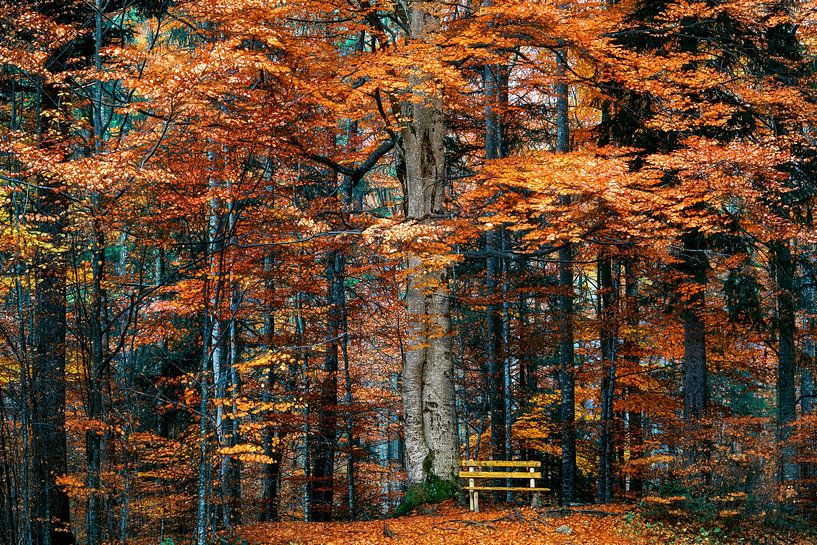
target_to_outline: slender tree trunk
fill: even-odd
[[[486,318],[487,340],[486,352],[487,360],[488,388],[490,401],[492,454],[494,459],[505,459],[507,455],[505,441],[505,428],[508,415],[505,410],[505,390],[503,366],[503,332],[498,289],[498,279],[501,273],[499,253],[501,248],[502,228],[495,228],[485,233],[486,265],[486,278],[485,283],[487,302]],[[497,108],[500,104],[503,67],[489,65],[484,68],[483,73],[484,90],[486,100],[485,115],[485,160],[494,160],[502,157],[502,135],[501,118]]]
[[[94,221],[94,229],[95,237],[92,254],[92,281],[89,325],[91,348],[90,368],[88,375],[88,403],[87,412],[90,424],[86,432],[87,479],[88,497],[86,504],[86,530],[88,545],[99,545],[102,540],[101,516],[102,502],[100,486],[101,461],[105,431],[103,424],[103,395],[102,390],[106,375],[105,370],[106,349],[104,315],[106,297],[103,286],[105,266],[105,238],[98,216]]]
[[[641,360],[639,353],[637,330],[639,323],[639,284],[634,264],[629,258],[625,263],[625,276],[626,322],[629,327],[629,334],[625,337],[623,349],[627,361],[631,369],[639,369]],[[638,409],[627,412],[630,460],[643,459],[644,455],[643,413]],[[630,482],[630,490],[638,495],[642,494],[644,490],[644,482],[640,468],[632,476]]]
[[[808,287],[803,290],[803,298],[809,317],[804,325],[804,329],[808,332],[803,343],[804,364],[801,370],[801,412],[803,416],[813,414],[817,409],[817,384],[815,380],[814,371],[817,366],[817,320],[814,316],[817,311],[817,288],[815,284],[817,277],[812,270],[805,275]],[[813,470],[807,469],[805,477],[810,477]],[[808,463],[803,465],[810,469],[813,464]]]
[[[283,453],[282,442],[283,437],[280,432],[276,434],[271,425],[267,423],[264,427],[262,433],[262,446],[264,455],[271,460],[264,465],[262,484],[262,504],[259,514],[259,521],[264,522],[278,521],[279,507],[280,471]],[[275,348],[275,314],[274,310],[275,298],[275,286],[273,273],[274,257],[266,256],[264,263],[264,270],[267,276],[266,285],[266,304],[267,308],[265,317],[264,330],[265,347],[268,352],[272,353]],[[271,366],[264,370],[264,389],[262,395],[262,401],[266,403],[272,402],[276,379],[275,367]]]
[[[796,417],[795,360],[795,313],[794,284],[795,264],[789,242],[780,241],[772,245],[773,268],[776,282],[778,357],[777,380],[777,426],[778,440],[781,445],[782,458],[779,478],[782,483],[792,485],[799,477],[798,465],[795,461],[796,449],[789,442],[793,423]]]
[[[240,444],[240,421],[237,408],[237,399],[241,391],[241,381],[236,365],[241,355],[241,348],[238,325],[236,317],[241,298],[233,278],[230,279],[231,302],[231,314],[229,324],[229,333],[230,345],[227,372],[229,380],[229,395],[232,414],[230,418],[228,440],[230,447]],[[223,470],[223,485],[228,501],[228,528],[232,529],[242,523],[242,516],[241,501],[242,497],[241,482],[242,462],[237,456],[226,456],[223,461],[226,466]]]
[[[31,479],[32,463],[30,435],[31,415],[31,363],[29,359],[28,333],[26,326],[30,316],[27,307],[27,302],[31,300],[29,290],[24,288],[23,279],[25,268],[22,262],[18,262],[15,271],[16,315],[19,324],[18,339],[20,350],[20,367],[19,371],[20,389],[20,438],[22,459],[20,465],[20,471],[22,504],[19,510],[19,525],[21,537],[20,544],[25,545],[32,545],[33,537],[32,516],[33,510],[36,506],[32,505],[32,486]],[[15,198],[15,223],[18,224],[19,218],[23,211]]]
[[[491,453],[493,458],[499,460],[505,459],[506,455],[504,438],[505,430],[504,387],[504,378],[502,362],[502,325],[497,281],[500,274],[500,259],[495,255],[489,254],[498,254],[500,250],[498,240],[501,235],[500,229],[495,229],[485,233],[485,245],[486,251],[489,255],[486,260],[486,296],[488,300],[486,314],[487,341],[486,346],[488,387],[491,420],[490,418]]]
[[[604,503],[612,501],[613,491],[613,478],[612,471],[614,451],[614,432],[613,423],[616,364],[615,307],[616,292],[613,285],[612,270],[612,263],[610,257],[601,257],[598,263],[599,301],[600,339],[602,371],[601,388],[601,408],[599,450],[599,474],[597,496],[597,502]]]
[[[512,408],[513,404],[512,383],[511,324],[509,282],[508,268],[509,260],[503,257],[501,261],[502,284],[501,288],[502,302],[502,343],[503,347],[502,362],[503,371],[504,431],[503,437],[505,457],[509,459],[513,459],[512,433],[513,415]],[[504,229],[500,230],[502,254],[506,254],[510,234]],[[513,500],[513,492],[508,491],[505,499],[509,502]],[[511,479],[506,479],[506,486],[513,486]]]
[[[574,249],[572,243],[566,242],[559,248],[559,283],[560,287],[559,304],[560,367],[559,372],[560,398],[560,411],[561,477],[560,503],[567,506],[575,500],[577,471],[576,462],[575,397],[574,340],[573,316],[574,312],[574,284],[573,267]],[[563,79],[555,85],[556,101],[556,120],[557,132],[556,151],[560,153],[570,152],[568,85]],[[565,78],[567,73],[566,51],[557,49],[556,56],[557,77]],[[560,199],[562,205],[566,206],[570,204],[570,198],[565,196]]]
[[[210,389],[209,378],[211,368],[216,391],[215,398],[220,399],[218,384],[220,378],[223,352],[220,307],[222,284],[223,246],[219,243],[220,231],[220,203],[214,195],[209,202],[207,257],[209,278],[205,285],[205,310],[203,315],[202,348],[202,357],[199,375],[200,389],[200,438],[197,498],[197,522],[196,535],[197,545],[208,545],[209,493],[212,473],[208,456],[208,420]],[[221,417],[223,409],[218,405],[215,427],[221,445]],[[214,190],[218,184],[212,177],[209,183],[209,190]],[[215,163],[215,153],[209,152],[209,161]]]
[[[813,415],[817,406],[814,399],[817,399],[817,387],[812,369],[803,369],[801,372],[801,411],[803,416]],[[800,477],[805,484],[804,487],[810,491],[812,496],[815,489],[815,464],[811,461],[806,461],[801,464],[800,471]],[[808,365],[814,365],[815,357],[815,351],[813,341],[810,341],[810,345],[806,354],[809,360]],[[811,446],[817,445],[817,441],[812,434]]]
[[[803,415],[810,415],[814,413],[817,406],[814,399],[817,398],[817,385],[815,382],[814,372],[810,369],[804,369],[801,373],[801,394],[802,398],[801,405],[801,410]],[[813,364],[815,356],[814,346],[811,346],[807,355]]]
[[[312,483],[311,506],[312,520],[318,522],[328,521],[332,520],[334,493],[334,462],[337,439],[337,406],[338,402],[337,389],[338,385],[337,376],[339,361],[339,349],[342,326],[343,268],[343,256],[339,250],[332,250],[326,258],[327,300],[328,307],[324,364],[319,382],[319,398],[316,405],[317,417],[317,425],[311,441]]]
[[[696,232],[684,234],[681,270],[687,277],[686,281],[688,288],[683,307],[684,353],[683,363],[684,367],[684,419],[688,421],[697,420],[704,416],[709,403],[708,376],[706,357],[706,335],[704,317],[708,262],[705,253],[706,247],[703,235]]]
[[[312,487],[311,438],[310,413],[310,406],[308,402],[304,405],[303,424],[303,469],[305,486],[303,488],[303,500],[304,522],[312,521],[311,501]],[[296,295],[296,316],[295,333],[296,345],[301,347],[300,356],[302,364],[303,382],[303,393],[310,392],[309,370],[310,366],[310,353],[305,343],[306,328],[302,310],[302,303],[303,293],[299,291]]]
[[[17,507],[15,470],[11,456],[11,449],[7,438],[9,434],[7,427],[10,422],[5,409],[5,400],[0,400],[0,543],[18,543],[20,537],[18,531],[15,511]]]
[[[350,367],[348,344],[349,344],[348,311],[344,284],[345,271],[341,275],[342,317],[342,326],[341,351],[343,359],[344,380],[345,390],[344,402],[346,407],[346,432],[348,444],[347,467],[347,491],[348,517],[353,520],[356,516],[356,486],[355,451],[358,441],[354,434],[353,400],[352,381]]]
[[[229,389],[224,395],[223,405],[227,406],[227,399],[232,413],[225,425],[224,439],[227,446],[232,447],[240,443],[239,430],[240,421],[237,415],[236,399],[240,394],[241,384],[236,365],[240,358],[241,350],[237,318],[242,296],[234,276],[236,266],[233,248],[235,244],[235,234],[237,217],[235,200],[231,198],[228,208],[228,251],[229,258],[228,287],[230,306],[227,335],[229,339],[229,345],[224,372],[224,380]],[[225,527],[231,530],[241,522],[241,460],[231,455],[227,455],[222,457],[221,472],[221,485],[225,501],[222,514]]]
[[[199,390],[200,398],[199,413],[199,449],[197,495],[196,530],[196,539],[197,545],[207,545],[208,539],[208,484],[211,478],[211,474],[208,456],[208,428],[207,424],[209,400],[209,366],[211,357],[210,330],[210,320],[205,313],[204,317],[201,362],[199,373]]]

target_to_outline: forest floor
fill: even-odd
[[[479,513],[473,513],[449,502],[406,517],[371,521],[320,523],[289,522],[260,524],[243,527],[239,533],[251,545],[538,545],[817,545],[817,540],[801,535],[745,524],[724,528],[715,524],[705,526],[670,522],[650,523],[642,519],[631,505],[619,504],[601,507],[574,508],[570,510],[545,507],[536,509],[502,506],[490,507]]]

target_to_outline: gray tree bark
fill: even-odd
[[[457,447],[452,352],[450,330],[450,295],[447,269],[429,265],[418,255],[410,255],[408,259],[409,273],[407,279],[406,301],[408,326],[402,383],[402,394],[404,409],[405,460],[409,484],[421,484],[430,476],[451,481],[457,473]],[[416,94],[413,99],[403,104],[403,115],[406,122],[400,133],[401,143],[400,150],[405,169],[403,184],[407,220],[430,223],[444,212],[445,162],[443,144],[444,127],[441,96]],[[436,2],[410,2],[410,38],[430,42],[440,25]],[[421,80],[412,77],[411,86],[417,86]]]

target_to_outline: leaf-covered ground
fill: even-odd
[[[816,541],[801,535],[787,534],[743,524],[731,530],[714,525],[707,527],[685,524],[649,524],[633,513],[632,506],[619,505],[568,510],[549,508],[538,509],[497,507],[475,514],[452,504],[445,504],[431,511],[395,519],[355,522],[317,523],[290,522],[259,524],[241,528],[240,535],[252,545],[527,545],[748,545],[817,545]]]

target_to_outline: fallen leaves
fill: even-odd
[[[536,510],[528,508],[516,509],[489,509],[476,514],[447,502],[437,512],[392,519],[385,523],[381,520],[356,522],[320,523],[285,522],[245,526],[238,533],[252,545],[355,545],[359,544],[384,545],[410,544],[415,545],[519,545],[523,544],[538,545],[624,545],[647,544],[646,536],[630,535],[628,525],[622,516],[626,506],[618,505],[608,506],[589,513],[574,512],[570,510]]]

